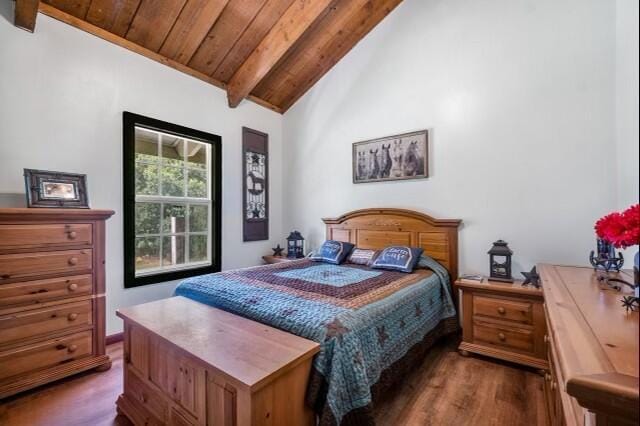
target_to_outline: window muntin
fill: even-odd
[[[209,144],[142,127],[135,126],[135,164],[136,184],[135,207],[136,214],[135,231],[135,277],[167,271],[212,265],[210,235],[211,223],[210,164],[211,148]]]

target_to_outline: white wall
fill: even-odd
[[[495,239],[505,238],[513,249],[516,272],[539,262],[586,264],[588,252],[595,247],[594,220],[616,207],[615,98],[615,2],[600,0],[405,0],[285,115],[284,126],[287,182],[285,228],[297,227],[316,246],[325,238],[321,217],[338,215],[352,209],[382,206],[416,209],[440,218],[460,218],[465,222],[460,233],[461,272],[489,272],[487,251]],[[351,142],[426,128],[431,128],[430,179],[353,185],[351,181]],[[637,155],[631,163],[638,169]]]
[[[623,209],[630,205],[638,202],[639,186],[640,177],[638,164],[639,152],[639,29],[639,0],[616,0],[616,128],[618,183],[618,208]]]
[[[116,210],[116,215],[107,222],[107,334],[119,331],[122,323],[113,315],[116,308],[170,296],[176,283],[159,284],[128,290],[123,289],[122,192],[122,111],[129,111],[220,135],[223,142],[223,238],[222,267],[226,269],[258,264],[261,258],[282,236],[282,116],[247,101],[235,110],[228,109],[224,91],[42,15],[38,16],[36,31],[33,35],[16,28],[11,23],[13,2],[0,0],[0,193],[24,193],[22,169],[29,168],[88,173],[89,193],[92,207]],[[246,126],[268,133],[270,137],[271,242],[242,243],[241,126]]]

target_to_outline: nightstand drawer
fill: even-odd
[[[495,298],[477,295],[473,295],[473,307],[474,315],[480,315],[510,321],[527,324],[533,324],[533,304],[527,301],[515,299],[499,298]]]
[[[473,326],[473,337],[474,343],[485,344],[487,343],[494,346],[526,352],[533,353],[534,349],[534,339],[533,332],[529,330],[514,328],[496,324],[481,322],[475,322]]]

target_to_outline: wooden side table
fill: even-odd
[[[505,360],[540,369],[548,369],[545,340],[546,328],[542,290],[531,286],[521,286],[522,281],[507,283],[488,281],[481,283],[464,283],[456,281],[455,286],[462,294],[462,304],[461,309],[463,333],[463,340],[459,347],[460,353],[466,356],[470,352]]]
[[[286,262],[293,261],[298,259],[289,258],[285,256],[264,255],[266,256],[262,256],[263,261],[267,264],[272,264]]]

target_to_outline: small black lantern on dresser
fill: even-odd
[[[510,283],[514,281],[512,277],[511,257],[513,253],[509,248],[507,241],[499,240],[493,243],[493,247],[487,252],[490,256],[490,279],[495,281],[508,282]]]
[[[287,238],[287,258],[304,258],[304,239],[300,233],[300,232],[293,230]]]

